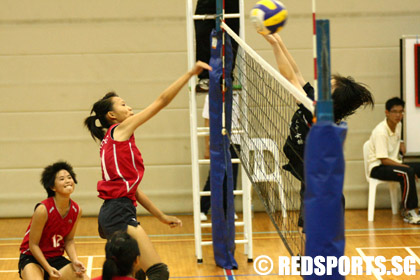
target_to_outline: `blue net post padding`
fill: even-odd
[[[347,128],[344,123],[339,126],[327,121],[321,121],[312,127],[306,140],[305,157],[305,167],[306,189],[304,196],[304,202],[305,206],[304,210],[306,239],[305,255],[314,258],[317,256],[334,256],[338,259],[344,255],[345,244],[344,227],[344,197],[342,193],[343,187],[345,166],[343,152],[343,144],[346,136]],[[315,274],[303,276],[305,280],[314,279],[345,279],[345,276],[340,275],[337,268],[333,268],[332,275],[323,275],[319,276]]]
[[[211,34],[211,52],[210,65],[213,69],[209,74],[210,81],[209,96],[210,136],[210,157],[211,161],[210,168],[211,201],[212,223],[212,232],[213,246],[215,261],[217,265],[226,269],[235,269],[239,266],[234,258],[235,243],[234,207],[233,184],[231,157],[229,149],[230,144],[227,135],[222,135],[222,120],[223,98],[221,90],[222,72],[222,32],[213,30]],[[229,36],[225,32],[225,63],[226,91],[225,95],[226,111],[226,121],[225,125],[229,135],[231,130],[232,84],[231,74],[232,64],[232,53],[231,44]]]

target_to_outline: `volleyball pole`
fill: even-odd
[[[337,261],[344,253],[345,244],[344,227],[344,198],[342,193],[343,189],[345,165],[343,151],[343,145],[346,135],[347,129],[346,125],[335,125],[334,120],[331,93],[330,66],[329,20],[316,20],[317,42],[317,52],[318,58],[317,62],[318,82],[317,120],[310,130],[307,138],[304,159],[306,188],[304,196],[304,229],[306,233],[305,255],[312,257],[335,257]],[[343,280],[346,276],[340,275],[338,267],[332,268],[331,275],[325,275],[319,276],[314,274],[308,275],[303,274],[305,280]]]

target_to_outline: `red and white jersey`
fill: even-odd
[[[79,212],[79,206],[74,201],[70,200],[70,209],[66,216],[63,218],[56,208],[53,196],[39,203],[36,207],[42,204],[46,207],[48,216],[47,221],[43,229],[41,238],[39,242],[39,246],[46,259],[54,257],[62,256],[64,252],[64,239],[71,231],[75,223],[76,223]],[[32,219],[26,232],[22,243],[20,249],[21,254],[32,255],[31,251],[29,249],[29,237],[31,229]]]
[[[137,188],[144,174],[144,166],[141,154],[135,143],[135,139],[133,134],[128,140],[120,142],[112,139],[111,132],[118,124],[115,124],[109,128],[101,144],[100,152],[102,172],[102,180],[98,182],[97,189],[99,193],[99,197],[105,200],[123,197],[127,197],[132,200],[134,205],[136,206],[136,200],[135,196]]]

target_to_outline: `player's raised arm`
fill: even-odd
[[[303,93],[305,93],[299,80],[293,68],[282,49],[281,46],[277,40],[274,35],[263,35],[263,36],[270,44],[273,49],[274,54],[278,68],[281,74],[291,83],[299,90]]]
[[[306,83],[298,66],[293,57],[288,50],[281,37],[278,33],[273,34],[273,35],[290,64],[301,86],[303,87]]]
[[[140,126],[151,118],[155,115],[162,109],[168,105],[188,81],[192,76],[197,75],[204,69],[211,71],[211,67],[207,64],[203,62],[198,61],[195,66],[179,78],[163,91],[155,101],[143,110],[129,118],[125,119],[115,130],[114,135],[114,139],[121,141],[127,140],[134,132],[136,128]]]

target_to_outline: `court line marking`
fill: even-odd
[[[386,236],[391,235],[395,237],[396,233],[375,233],[373,234],[346,234],[345,237],[359,237],[380,236]],[[160,243],[181,242],[193,242],[196,240],[192,239],[166,239],[156,240],[152,239],[152,243]],[[95,241],[76,241],[76,244],[104,244],[107,242],[104,240],[99,238],[97,238],[101,240]],[[279,239],[281,238],[277,235],[275,236],[268,236],[256,237],[252,239],[254,240],[260,240],[275,239]],[[0,243],[0,246],[17,246],[21,245],[21,243]],[[420,233],[398,233],[398,235],[407,236],[413,235],[417,235]],[[211,241],[211,239],[203,239],[203,241]],[[405,247],[400,247],[403,248]]]
[[[90,256],[78,256],[78,258],[88,258],[88,262],[89,261],[89,257],[90,259],[91,257],[93,262],[93,258],[98,257],[104,258],[106,256],[104,255],[92,255]],[[20,257],[17,257],[13,258],[0,258],[0,260],[18,260],[19,258]]]
[[[420,265],[420,259],[416,253],[411,250],[411,248],[407,247],[405,247],[405,248],[411,256],[413,256],[418,264]]]
[[[160,240],[156,240],[152,239],[152,243],[161,243],[180,242],[193,242],[196,240],[192,239],[171,239],[163,240],[165,239]],[[107,241],[100,239],[102,240],[94,241],[76,241],[76,245],[79,244],[105,244],[106,242]],[[279,239],[281,238],[277,235],[278,236],[259,237],[253,238],[253,240],[257,240],[274,239]],[[0,243],[0,246],[17,246],[21,245],[21,243]],[[203,241],[211,241],[211,239],[203,239]]]
[[[361,250],[366,249],[397,249],[414,248],[420,248],[420,246],[397,246],[393,247],[360,247],[356,249],[363,249]]]
[[[93,258],[95,257],[91,256],[90,256],[89,255],[88,260],[87,266],[86,273],[89,278],[91,278],[92,267],[93,263]]]
[[[420,232],[420,228],[377,228],[373,229],[346,229],[345,232],[361,232],[366,231],[372,233],[372,232],[381,231],[418,231],[417,234]],[[184,234],[151,234],[147,236],[152,237],[175,237],[190,236],[194,236],[194,234],[192,233],[186,233]],[[76,236],[75,239],[102,239],[98,236]],[[254,232],[253,235],[266,234],[276,234],[279,232],[275,231],[261,231],[259,232]],[[22,237],[11,237],[7,238],[0,238],[0,241],[5,241],[22,240]],[[212,233],[204,233],[201,235],[209,236],[213,235],[212,234]],[[243,232],[236,232],[237,235],[242,235],[245,233]],[[299,231],[290,231],[293,233],[297,233]]]
[[[364,261],[367,267],[369,265],[372,269],[370,270],[372,271],[374,276],[379,280],[383,280],[383,279],[380,275],[379,276],[376,272],[375,268],[374,268],[372,263],[370,261],[368,265],[368,263],[366,260],[366,256],[362,250],[361,248],[356,248],[356,250],[362,258]]]

